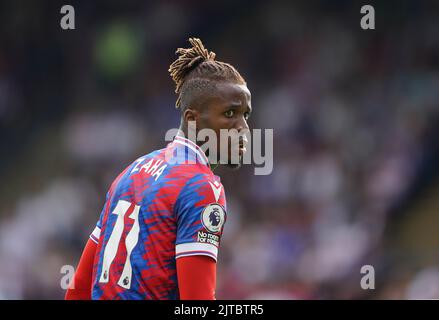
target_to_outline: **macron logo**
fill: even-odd
[[[216,181],[213,183],[209,181],[209,183],[211,187],[215,197],[217,203],[220,196],[222,187],[220,183]]]

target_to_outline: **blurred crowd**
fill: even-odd
[[[219,254],[217,299],[394,299],[439,298],[439,264],[413,268],[395,261],[386,246],[388,225],[403,211],[414,188],[423,188],[416,178],[426,169],[430,142],[434,142],[439,111],[439,42],[435,13],[439,7],[427,2],[407,1],[396,10],[389,5],[377,7],[376,31],[360,29],[360,7],[349,1],[318,1],[314,4],[258,1],[226,2],[212,6],[202,1],[125,2],[108,1],[103,5],[82,2],[75,5],[76,30],[64,31],[59,26],[60,12],[51,2],[11,2],[0,6],[0,146],[1,150],[0,229],[0,299],[61,299],[65,293],[60,286],[62,265],[76,265],[84,245],[99,217],[107,189],[115,177],[137,157],[163,147],[165,131],[179,125],[179,112],[175,108],[174,86],[167,72],[177,47],[186,46],[188,36],[199,36],[208,49],[216,52],[217,59],[233,64],[246,79],[252,94],[253,114],[249,124],[253,128],[274,128],[274,165],[272,175],[255,176],[250,164],[235,172],[222,167],[216,171],[225,186],[228,203],[228,218]],[[360,285],[362,265],[374,265],[376,272],[376,290],[363,290]]]

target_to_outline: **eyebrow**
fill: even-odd
[[[236,109],[241,108],[242,104],[239,102],[240,103],[233,102],[231,103],[229,103],[226,108],[231,109]],[[246,108],[247,111],[251,113],[252,111],[252,109],[250,105],[247,105]]]
[[[235,102],[228,103],[228,107],[238,108],[241,107],[241,102],[239,102],[233,101]]]

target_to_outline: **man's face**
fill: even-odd
[[[221,129],[234,129],[241,134],[245,133],[249,128],[247,122],[252,110],[251,105],[251,95],[249,90],[245,84],[238,84],[231,82],[218,82],[217,89],[215,94],[207,100],[206,105],[200,110],[196,124],[198,129],[209,128],[216,132],[217,142],[217,152],[215,156],[218,162],[220,158],[220,147],[221,143],[225,144],[228,139],[227,158],[227,163],[221,163],[233,168],[237,168],[241,166],[242,162],[242,157],[246,150],[247,138],[241,135],[238,139],[226,138],[226,141],[221,141],[220,132]],[[239,155],[239,163],[232,163],[232,147],[235,154]],[[207,155],[210,157],[213,155]]]

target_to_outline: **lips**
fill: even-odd
[[[241,155],[245,153],[246,152],[246,148],[248,141],[246,137],[244,136],[240,136],[239,141],[239,150],[241,154]]]

